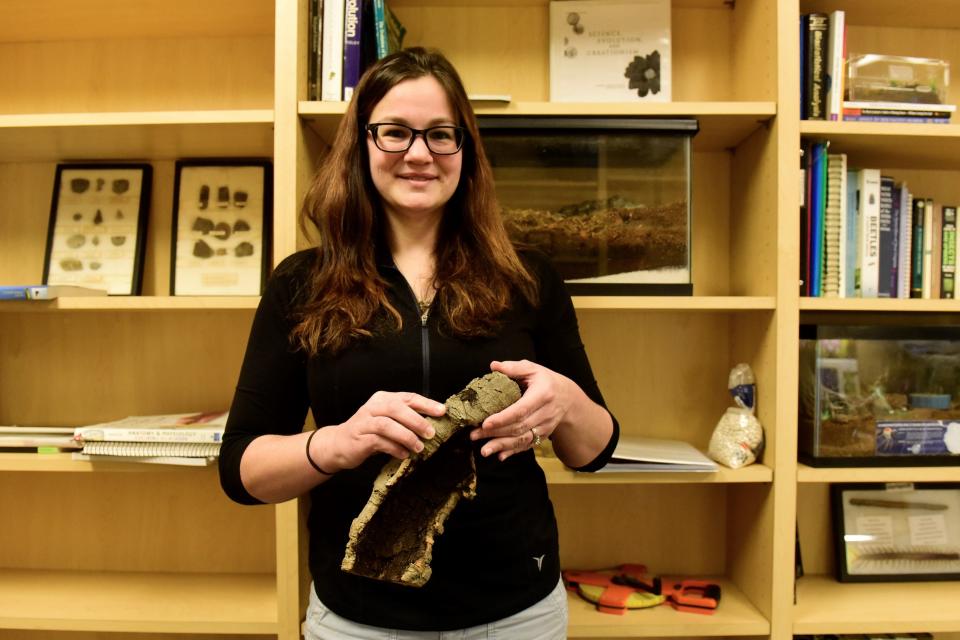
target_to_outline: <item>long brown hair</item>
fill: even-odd
[[[463,338],[493,335],[499,325],[499,318],[517,298],[536,305],[537,283],[520,260],[508,236],[499,213],[491,169],[480,140],[476,119],[459,76],[449,61],[438,51],[415,47],[399,51],[374,63],[360,79],[329,151],[308,190],[299,220],[306,233],[311,225],[319,232],[317,255],[305,303],[301,308],[292,338],[311,355],[338,352],[360,338],[372,336],[374,318],[385,311],[395,330],[402,328],[401,316],[386,297],[387,284],[377,271],[375,246],[386,241],[386,220],[378,193],[370,176],[365,127],[375,106],[396,84],[428,75],[435,77],[446,93],[461,127],[466,129],[460,181],[444,212],[439,229],[436,251],[437,309],[446,333]]]

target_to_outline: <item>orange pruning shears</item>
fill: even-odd
[[[709,615],[714,613],[719,604],[721,596],[721,587],[717,584],[702,580],[690,579],[682,579],[674,581],[669,581],[665,585],[660,577],[656,577],[649,583],[645,582],[634,575],[621,574],[614,577],[612,581],[617,584],[631,587],[659,595],[663,595],[675,610]]]

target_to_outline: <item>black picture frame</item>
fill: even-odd
[[[836,579],[841,582],[943,581],[960,579],[960,483],[847,483],[831,485],[830,492],[835,545]]]
[[[60,163],[56,167],[49,220],[42,280],[43,284],[76,285],[107,290],[110,295],[141,295],[143,271],[152,182],[152,166],[144,163]]]
[[[266,159],[222,159],[185,159],[176,161],[174,191],[171,250],[170,295],[261,295],[269,270],[272,242],[272,163]]]

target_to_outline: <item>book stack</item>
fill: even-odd
[[[309,0],[308,75],[308,100],[334,101],[349,100],[363,72],[372,62],[400,49],[406,30],[383,0]]]
[[[132,416],[115,421],[80,427],[74,431],[74,438],[82,444],[82,451],[73,455],[74,459],[94,461],[106,460],[160,464],[203,466],[211,464],[218,456],[227,419],[227,412]]]
[[[950,299],[955,297],[957,234],[957,205],[937,203],[934,198],[913,194],[906,183],[875,168],[848,169],[846,154],[831,154],[828,141],[804,141],[802,156],[804,183],[801,213],[801,295],[812,297],[913,298]]]

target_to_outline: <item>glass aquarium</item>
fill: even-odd
[[[905,327],[901,326],[818,326],[801,326],[799,393],[799,448],[801,460],[813,466],[902,466],[960,464],[960,326]]]
[[[516,117],[479,117],[484,147],[492,165],[499,200],[508,231],[515,241],[541,250],[551,258],[574,295],[692,295],[690,248],[691,226],[691,142],[698,129],[698,121],[688,119]]]

